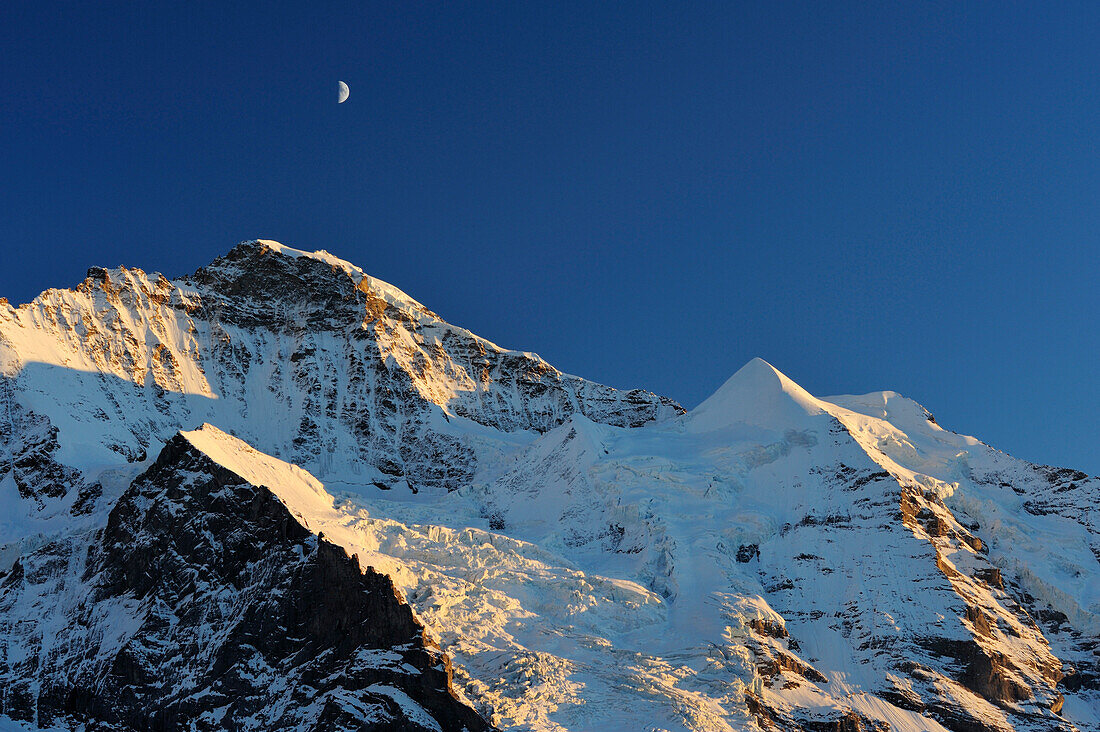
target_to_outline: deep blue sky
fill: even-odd
[[[561,369],[619,386],[643,386],[695,406],[752,356],[763,356],[816,395],[893,389],[922,401],[943,424],[1024,458],[1100,471],[1100,395],[1098,330],[1100,255],[1100,5],[972,3],[585,3],[301,3],[18,3],[0,8],[0,294],[21,303],[48,286],[73,286],[89,266],[125,264],[175,275],[192,271],[244,238],[267,237],[304,249],[326,248],[406,290],[448,319],[508,347],[535,350]],[[350,101],[336,106],[336,79],[351,86]]]

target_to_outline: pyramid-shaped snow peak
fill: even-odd
[[[820,414],[824,411],[817,399],[765,360],[755,357],[734,374],[713,394],[687,415],[688,430],[695,432],[713,431],[737,424],[745,424],[772,429],[786,429],[803,425],[808,416]]]

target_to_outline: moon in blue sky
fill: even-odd
[[[338,103],[342,103],[347,100],[350,94],[350,90],[346,83],[342,81],[338,81]]]

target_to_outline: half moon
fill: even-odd
[[[338,81],[338,103],[342,103],[347,100],[350,94],[350,90],[346,83],[342,81]]]

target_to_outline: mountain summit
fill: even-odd
[[[690,424],[693,429],[703,431],[728,425],[730,421],[772,427],[782,424],[801,424],[808,415],[820,414],[824,411],[815,398],[769,363],[761,358],[754,358],[734,374],[715,392],[690,413]]]
[[[140,462],[178,430],[206,422],[231,430],[261,449],[304,466],[320,476],[344,478],[404,490],[443,490],[473,476],[478,460],[466,437],[469,422],[494,430],[545,432],[578,412],[595,421],[620,426],[636,426],[683,412],[677,403],[640,390],[622,391],[561,373],[534,354],[507,350],[447,323],[401,291],[324,252],[306,253],[268,241],[249,241],[191,275],[175,280],[133,269],[93,269],[76,290],[49,290],[25,306],[0,305],[0,370],[19,377],[9,384],[20,394],[13,415],[32,421],[48,414],[60,462],[107,465],[117,461]],[[46,507],[42,491],[69,494],[63,485],[34,487],[32,478],[16,472],[16,481]]]
[[[336,256],[254,239],[190,275],[173,279],[131,268],[95,269],[73,290],[49,290],[18,308],[0,299],[0,721],[32,729],[583,730],[1087,731],[1100,729],[1100,481],[1074,470],[1033,465],[940,426],[920,404],[891,392],[817,398],[762,359],[753,359],[692,412],[650,391],[617,389],[560,372],[533,353],[507,350],[447,322],[415,299]]]

